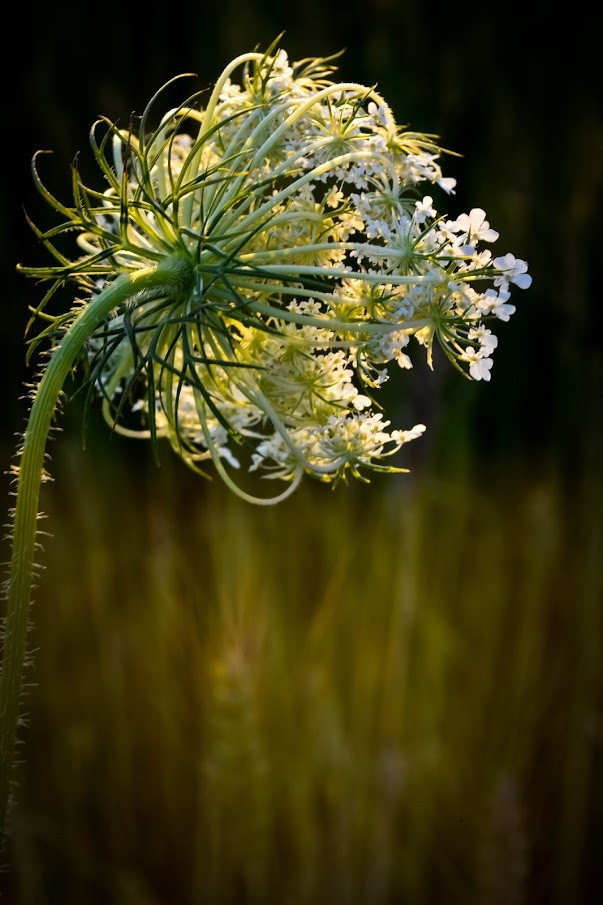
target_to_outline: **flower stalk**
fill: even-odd
[[[84,307],[52,354],[34,397],[20,452],[13,530],[13,544],[4,633],[4,648],[0,678],[0,826],[4,827],[8,807],[24,669],[31,594],[35,571],[35,556],[40,488],[45,476],[44,463],[47,441],[54,413],[64,384],[82,350],[94,332],[116,307],[135,296],[160,287],[177,295],[190,289],[194,270],[189,262],[177,256],[151,268],[120,276],[115,282],[109,283],[90,305]]]

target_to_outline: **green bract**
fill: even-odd
[[[35,177],[43,196],[63,215],[64,222],[41,237],[52,250],[55,236],[77,228],[81,258],[46,268],[25,268],[29,274],[54,280],[50,293],[69,278],[92,303],[116,278],[177,260],[186,274],[180,285],[146,287],[117,304],[86,343],[91,388],[102,395],[104,416],[118,431],[154,440],[164,435],[191,468],[210,457],[222,478],[243,497],[261,503],[279,500],[293,491],[305,472],[327,482],[372,471],[399,471],[384,460],[425,429],[393,430],[374,408],[374,392],[387,380],[389,362],[408,368],[411,336],[426,348],[430,363],[433,338],[437,337],[449,358],[475,379],[489,379],[496,338],[483,321],[510,316],[508,284],[528,285],[525,263],[510,256],[494,259],[477,245],[498,238],[479,208],[453,222],[437,215],[432,198],[419,191],[425,181],[452,192],[454,180],[443,178],[433,138],[398,127],[389,108],[375,90],[352,83],[335,83],[327,60],[311,59],[291,66],[284,51],[241,55],[224,70],[203,110],[198,94],[164,115],[155,130],[149,125],[161,91],[150,102],[135,133],[101,120],[91,131],[91,146],[107,187],[103,190],[88,189],[75,171],[72,208],[60,204]],[[248,495],[233,482],[231,470],[242,467],[285,482],[285,489],[269,500]],[[42,337],[68,330],[77,310],[52,321]],[[231,75],[242,66],[241,85],[231,82]]]

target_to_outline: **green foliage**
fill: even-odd
[[[389,483],[335,493],[314,487],[271,510],[249,508],[218,487],[208,489],[169,469],[141,471],[142,480],[109,457],[64,446],[54,466],[59,485],[68,471],[75,493],[52,497],[48,506],[56,532],[36,613],[37,687],[28,697],[32,717],[12,849],[18,905],[61,903],[354,903],[581,902],[597,870],[589,839],[601,838],[600,779],[595,768],[601,753],[600,593],[601,487],[592,477],[571,492],[553,476],[507,476],[480,492],[458,473],[442,484],[413,478],[413,486]],[[153,493],[142,486],[152,473]]]

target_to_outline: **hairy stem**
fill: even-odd
[[[9,798],[19,717],[19,709],[27,647],[27,635],[34,568],[40,486],[44,478],[44,459],[48,435],[58,399],[65,381],[86,343],[94,331],[116,307],[141,292],[160,286],[174,294],[192,290],[193,266],[182,257],[174,257],[150,268],[123,275],[109,285],[82,310],[52,354],[34,397],[22,446],[14,520],[13,541],[0,686],[0,835],[4,838],[9,807]]]

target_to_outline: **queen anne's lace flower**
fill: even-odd
[[[467,244],[471,252],[479,241],[492,242],[497,240],[499,236],[498,232],[490,228],[484,210],[477,208],[471,210],[470,214],[461,214],[455,222],[448,225],[448,229],[452,232],[460,234],[459,241]]]
[[[226,481],[235,488],[229,469],[244,469],[288,483],[278,500],[292,491],[305,473],[328,482],[373,471],[400,471],[385,460],[423,432],[424,425],[397,431],[374,409],[373,392],[387,380],[391,361],[410,369],[413,340],[426,349],[430,364],[434,337],[451,360],[472,379],[489,380],[497,339],[484,324],[507,319],[516,308],[508,303],[510,283],[525,289],[530,283],[526,263],[509,254],[495,258],[479,245],[498,238],[479,207],[451,222],[437,213],[433,190],[453,191],[455,181],[443,176],[433,138],[397,126],[391,110],[375,90],[353,83],[335,83],[328,61],[316,59],[291,65],[284,50],[245,54],[227,67],[203,109],[195,97],[167,113],[153,131],[148,106],[136,135],[110,124],[100,143],[93,127],[91,145],[107,184],[104,191],[90,190],[75,178],[75,207],[63,207],[37,180],[41,190],[67,221],[43,237],[49,246],[53,236],[76,226],[82,257],[72,264],[60,256],[57,267],[30,269],[36,276],[77,280],[90,301],[121,273],[132,273],[174,256],[187,263],[191,277],[187,292],[145,291],[117,309],[89,343],[88,363],[109,423],[127,435],[166,436],[191,468],[210,458]],[[243,66],[240,85],[230,79]]]

